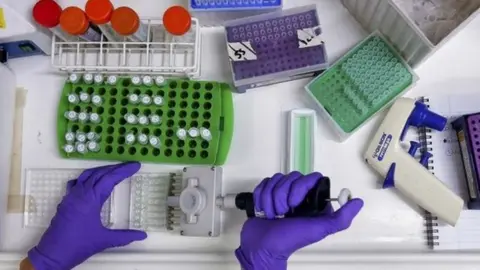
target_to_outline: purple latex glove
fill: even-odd
[[[145,239],[147,236],[145,232],[132,230],[112,230],[104,227],[101,222],[100,213],[103,205],[117,184],[136,173],[140,168],[140,164],[135,162],[89,169],[85,171],[75,180],[69,181],[67,194],[59,205],[56,214],[52,220],[50,226],[43,235],[38,245],[28,252],[28,257],[36,270],[62,270],[71,269],[83,262],[93,255],[109,248],[118,247],[130,244],[131,242]]]
[[[264,179],[254,190],[254,200],[256,211],[264,212],[266,218],[251,218],[246,221],[241,232],[241,244],[235,253],[244,270],[282,270],[287,269],[287,260],[294,252],[304,247],[317,242],[332,234],[349,228],[353,219],[359,212],[363,206],[363,201],[359,199],[354,199],[335,212],[330,208],[325,215],[317,217],[275,219],[276,216],[281,216],[287,213],[289,209],[297,206],[301,203],[308,192],[323,176],[319,173],[314,173],[304,176],[298,172],[293,172],[287,175],[277,173],[271,178]]]

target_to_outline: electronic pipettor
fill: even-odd
[[[264,213],[255,211],[255,205],[252,193],[248,192],[243,193],[222,195],[221,193],[223,180],[221,167],[190,167],[184,168],[182,173],[174,173],[170,175],[170,188],[167,202],[168,206],[168,215],[167,228],[170,230],[180,229],[180,234],[186,236],[191,236],[212,237],[219,236],[221,232],[221,212],[230,209],[238,209],[246,212],[248,217],[264,217]],[[347,189],[342,189],[337,198],[331,198],[330,193],[330,178],[324,177],[309,191],[302,203],[298,206],[293,208],[283,216],[277,218],[310,217],[314,217],[324,214],[329,210],[330,202],[336,201],[342,206],[351,199],[351,192]]]
[[[32,17],[30,6],[25,5],[24,1],[15,1],[9,0],[2,3],[0,3],[0,21],[4,22],[0,24],[0,48],[3,48],[7,53],[9,58],[16,58],[43,54],[50,55],[51,50],[52,34],[47,30],[37,26],[37,24],[33,22],[33,19],[27,19]]]

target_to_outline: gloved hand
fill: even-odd
[[[275,219],[275,217],[283,215],[301,203],[308,192],[323,176],[319,173],[314,173],[304,176],[298,172],[293,172],[287,175],[277,173],[271,178],[264,179],[254,190],[254,204],[257,212],[264,212],[266,218],[251,218],[246,221],[241,232],[241,244],[235,253],[244,270],[280,270],[287,269],[287,260],[294,252],[304,247],[317,242],[330,235],[348,228],[354,218],[359,212],[363,206],[363,201],[359,199],[353,199],[336,212],[330,207],[326,214],[318,217],[292,218]]]
[[[38,245],[28,252],[28,257],[36,270],[62,270],[71,269],[83,262],[93,255],[109,248],[124,246],[134,241],[144,240],[147,236],[145,232],[132,230],[112,230],[104,227],[101,222],[100,213],[103,205],[117,184],[136,173],[140,168],[140,164],[135,162],[89,169],[83,172],[78,178],[68,183],[67,194],[59,205],[56,214],[52,220],[50,226],[43,235]]]

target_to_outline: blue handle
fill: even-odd
[[[447,118],[444,117],[429,110],[426,104],[420,102],[416,102],[415,107],[411,113],[403,130],[400,139],[402,142],[410,125],[418,128],[421,127],[425,127],[440,131],[443,131],[447,123]]]
[[[416,102],[415,107],[410,116],[407,123],[411,126],[420,127],[427,127],[439,131],[443,131],[447,123],[447,118],[444,117],[429,110],[425,104],[420,102]]]

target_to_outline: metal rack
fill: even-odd
[[[116,42],[107,41],[103,35],[100,42],[89,42],[85,41],[71,42],[60,41],[55,35],[52,42],[52,65],[62,71],[80,73],[91,72],[109,74],[152,74],[196,78],[200,76],[201,37],[199,23],[197,19],[193,17],[191,30],[183,36],[173,36],[165,30],[161,19],[141,19],[148,27],[148,42],[134,42],[127,40]]]

